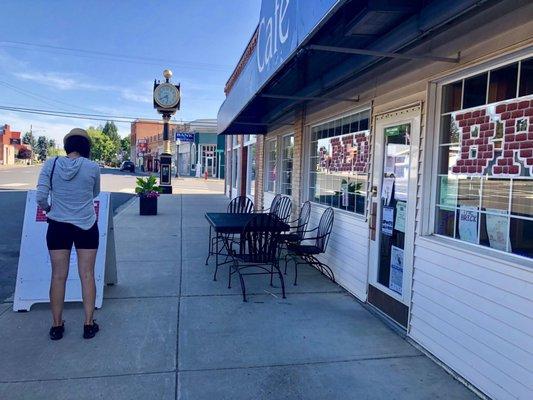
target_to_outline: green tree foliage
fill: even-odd
[[[27,144],[29,145],[34,149],[36,145],[36,140],[32,132],[30,131],[29,131],[25,133],[22,138],[22,142],[23,144]]]
[[[121,139],[120,146],[123,156],[123,160],[129,160],[130,158],[131,150],[131,146],[130,135],[126,136],[126,137]]]
[[[116,158],[116,150],[117,148],[114,142],[106,135],[103,132],[100,128],[89,127],[87,131],[91,140],[91,159],[98,162],[103,162],[107,164],[114,163]]]
[[[37,155],[39,160],[41,161],[45,161],[47,157],[48,151],[49,142],[47,138],[44,136],[39,136],[37,140],[35,148],[35,152]]]

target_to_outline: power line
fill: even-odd
[[[155,65],[170,64],[177,67],[184,68],[192,68],[224,71],[233,66],[228,65],[209,63],[187,61],[183,60],[179,61],[149,57],[135,56],[123,54],[117,54],[91,50],[67,47],[16,41],[1,40],[0,43],[3,47],[28,50],[27,47],[31,47],[40,51],[57,53],[59,51],[64,51],[60,55],[76,56],[88,58],[98,58],[112,61],[125,62],[130,62],[134,61],[142,64]]]
[[[121,123],[129,123],[137,119],[141,119],[147,121],[162,122],[158,119],[156,119],[128,116],[122,116],[102,114],[75,113],[57,110],[49,110],[10,106],[4,105],[0,105],[0,110],[41,115],[55,116],[60,117],[67,118],[91,120],[116,122]],[[187,123],[187,121],[180,121],[180,123]]]

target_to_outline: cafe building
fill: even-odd
[[[533,23],[533,3],[526,1],[428,1],[263,0],[258,26],[226,86],[226,98],[218,113],[218,133],[226,137],[226,195],[250,195],[258,209],[267,208],[276,193],[291,196],[295,216],[302,201],[311,201],[310,227],[315,227],[324,208],[334,207],[335,219],[327,253],[320,259],[331,267],[339,284],[400,330],[445,369],[482,396],[497,399],[532,399],[533,395]]]

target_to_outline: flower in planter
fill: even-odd
[[[156,176],[150,176],[146,178],[137,178],[137,187],[135,188],[135,192],[139,197],[150,198],[157,198],[163,189],[156,185]]]

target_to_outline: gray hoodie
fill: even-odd
[[[37,204],[46,211],[49,218],[55,221],[73,224],[85,230],[90,229],[96,221],[96,217],[92,200],[100,193],[100,169],[97,164],[83,157],[76,158],[58,157],[52,179],[52,190],[50,190],[50,177],[55,158],[48,159],[42,167],[37,186]],[[51,200],[49,204],[49,193]]]

